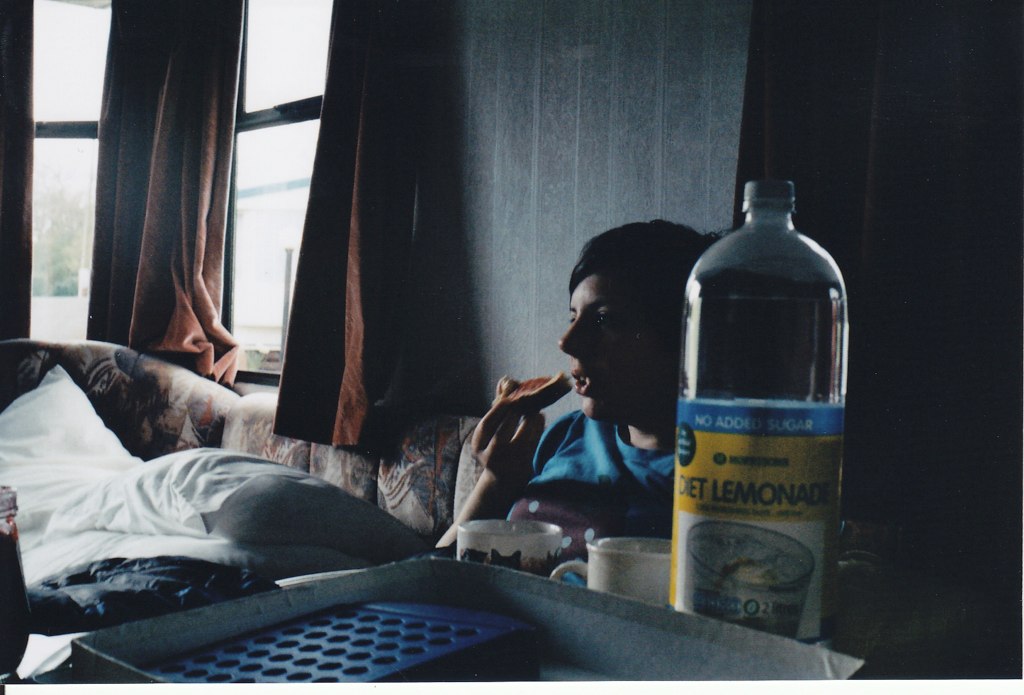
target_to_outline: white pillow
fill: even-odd
[[[125,449],[115,434],[108,429],[99,417],[85,394],[74,382],[61,366],[55,365],[45,376],[37,388],[22,395],[0,413],[0,463],[25,462],[37,462],[45,458],[70,456],[78,460],[97,458],[105,461],[111,458],[131,458],[131,454]]]
[[[85,394],[72,380],[59,364],[47,373],[37,388],[22,395],[0,413],[0,484],[17,488],[19,510],[17,518],[23,550],[35,542],[34,532],[41,531],[54,510],[84,485],[131,468],[142,461],[131,455],[98,416]]]

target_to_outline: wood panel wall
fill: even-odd
[[[505,373],[523,377],[565,369],[566,360],[555,344],[568,320],[568,276],[583,242],[603,230],[627,222],[659,218],[685,223],[704,231],[725,229],[731,222],[751,0],[459,0],[443,38],[449,52],[430,116],[433,136],[420,202],[416,262],[410,278],[414,307],[406,324],[406,371],[402,389],[432,399],[442,397],[473,410],[487,404],[495,381]],[[575,406],[572,395],[550,411],[555,415]]]

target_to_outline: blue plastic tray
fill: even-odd
[[[532,680],[538,678],[538,660],[535,634],[532,626],[500,615],[438,605],[409,603],[371,603],[335,606],[198,650],[189,654],[148,666],[145,670],[159,680],[184,683],[268,683],[477,680]]]

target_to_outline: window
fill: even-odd
[[[36,0],[34,5],[33,102],[36,125],[33,178],[33,254],[31,319],[30,336],[35,339],[54,340],[85,339],[94,218],[97,135],[110,16],[109,3],[76,4],[51,0]]]
[[[332,0],[247,0],[243,44],[232,197],[225,259],[223,321],[242,346],[241,371],[251,374],[280,372],[298,246],[306,210],[326,71]],[[34,69],[33,82],[36,129],[33,183],[33,285],[31,337],[50,341],[86,338],[94,218],[98,123],[111,14],[109,0],[36,0],[35,5]]]
[[[249,0],[247,5],[234,169],[234,191],[225,274],[224,322],[241,345],[243,378],[280,371],[297,255],[309,191],[326,70],[332,0]]]

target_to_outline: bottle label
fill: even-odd
[[[835,582],[844,406],[786,401],[739,402],[681,398],[678,406],[671,601],[677,609],[721,618],[771,632],[806,640],[829,638],[836,608]]]

